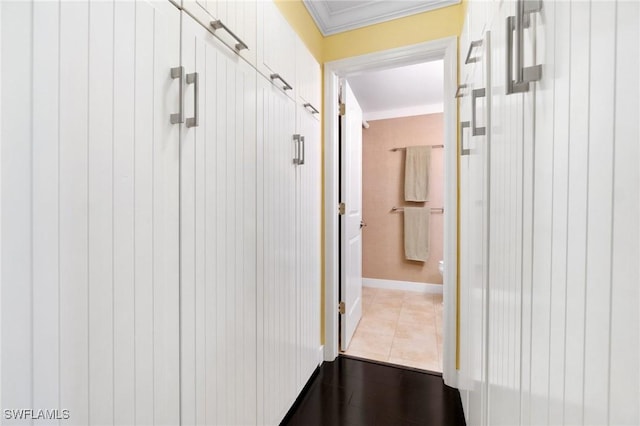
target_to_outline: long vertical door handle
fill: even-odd
[[[462,121],[464,122],[460,122],[460,150],[461,156],[466,156],[470,154],[470,149],[468,149],[464,148],[464,129],[470,127],[470,122],[468,121]]]
[[[305,137],[301,135],[300,140],[302,149],[301,150],[302,155],[299,163],[300,165],[304,165],[305,164],[306,150],[306,146]]]
[[[301,136],[298,134],[294,134],[293,137],[294,144],[295,148],[295,152],[293,162],[293,164],[299,165],[300,164],[300,144]]]
[[[482,89],[476,89],[472,90],[472,120],[471,124],[472,130],[472,136],[485,135],[486,133],[486,127],[477,127],[476,99],[480,97],[486,97],[486,91],[483,87]]]
[[[198,72],[194,72],[186,75],[186,84],[194,84],[194,116],[186,119],[186,128],[195,127],[199,126],[199,76]]]
[[[516,60],[517,64],[517,83],[527,83],[541,80],[542,69],[541,65],[535,65],[527,67],[524,66],[524,32],[525,28],[529,28],[531,24],[531,14],[542,11],[542,0],[518,0],[517,5],[516,28],[518,39],[518,47]]]
[[[179,108],[178,113],[172,113],[170,116],[170,120],[171,124],[177,124],[184,123],[184,112],[183,114],[184,100],[183,85],[184,67],[182,66],[171,68],[171,75],[170,73],[172,79],[179,79]]]
[[[524,67],[524,29],[530,27],[530,15],[535,12],[539,12],[542,7],[542,2],[538,0],[518,0],[516,16],[509,16],[506,20],[506,94],[523,93],[529,91],[529,83],[535,81],[540,81],[542,74],[542,69],[541,65],[536,65],[528,67]],[[514,76],[514,31],[517,37],[515,57],[515,79]]]
[[[505,62],[506,66],[506,70],[505,74],[506,80],[506,94],[508,95],[522,90],[517,91],[515,86],[515,82],[513,78],[513,34],[515,29],[514,16],[508,16],[506,19],[506,58]]]

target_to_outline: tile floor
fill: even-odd
[[[363,315],[348,349],[343,354],[438,372],[442,372],[442,294],[423,294],[414,292],[363,287]]]

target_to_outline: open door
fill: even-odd
[[[362,239],[361,235],[362,219],[362,110],[346,80],[342,83],[341,96],[341,101],[345,106],[342,110],[340,140],[341,170],[340,184],[341,200],[341,210],[340,233],[341,243],[340,296],[341,303],[340,318],[340,349],[346,351],[362,315]]]

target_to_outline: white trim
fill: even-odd
[[[363,278],[362,283],[363,287],[406,291],[410,291],[423,294],[443,294],[443,285],[441,284],[426,283],[403,281],[379,279],[367,278]]]
[[[324,345],[320,345],[318,348],[317,353],[317,365],[319,366],[323,363],[324,355]]]
[[[364,119],[370,121],[395,118],[442,113],[444,110],[444,103],[438,103],[440,104],[423,105],[387,110],[364,112]]]
[[[434,0],[401,2],[387,1],[367,1],[361,2],[357,5],[339,10],[331,10],[329,2],[316,0],[302,0],[305,6],[313,18],[320,32],[325,36],[355,29],[374,24],[408,16],[453,5],[460,3],[460,0]]]
[[[338,186],[338,78],[350,76],[361,72],[391,68],[435,60],[444,60],[444,141],[445,172],[444,215],[444,260],[447,265],[457,265],[457,110],[454,95],[457,79],[457,37],[450,37],[442,39],[354,57],[326,63],[324,67],[325,109],[324,113],[325,121],[324,152],[325,170],[325,341],[324,360],[333,361],[338,355],[338,287],[339,283]],[[447,385],[457,387],[457,371],[455,367],[456,345],[457,268],[452,267],[445,269],[443,291],[444,308],[443,329],[443,377]]]

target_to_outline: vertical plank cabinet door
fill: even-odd
[[[257,68],[267,79],[271,79],[275,85],[293,99],[296,99],[296,66],[295,57],[297,36],[272,0],[258,1],[257,25],[258,41]]]
[[[297,240],[297,275],[296,279],[297,293],[298,359],[297,392],[300,392],[319,363],[320,333],[320,308],[321,250],[321,172],[320,121],[305,107],[297,106],[297,132],[302,139],[298,157],[296,190]]]
[[[296,37],[296,49],[295,53],[296,71],[296,88],[298,96],[298,102],[314,114],[319,117],[321,106],[321,91],[322,87],[321,76],[321,67],[314,57],[304,44],[300,38]]]
[[[107,2],[20,3],[4,2],[0,5],[2,18],[2,205],[11,207],[2,211],[2,407],[69,410],[67,424],[179,424],[179,265],[178,238],[179,126],[170,124],[169,116],[178,108],[179,84],[170,77],[170,69],[180,63],[180,12],[170,2]]]
[[[184,101],[185,123],[182,127],[181,148],[181,363],[181,408],[183,424],[208,424],[243,425],[256,423],[256,127],[256,71],[227,48],[213,35],[188,15],[182,13],[182,63],[185,72]]]
[[[458,149],[459,157],[460,204],[459,209],[460,224],[459,237],[460,250],[459,257],[460,306],[459,319],[460,323],[459,350],[459,386],[466,419],[470,421],[469,396],[471,385],[469,370],[470,338],[469,299],[470,248],[471,244],[470,233],[470,193],[469,184],[470,180],[469,173],[469,140],[471,136],[470,123],[470,103],[469,90],[463,88],[462,95],[459,99],[459,109],[460,113],[459,124],[459,145]],[[470,83],[465,81],[467,88]]]
[[[182,0],[182,8],[205,28],[209,29],[229,48],[250,63],[255,66],[257,49],[256,42],[257,20],[257,1],[235,0]]]
[[[489,37],[487,33],[481,38],[469,41],[471,48],[469,57],[475,62],[470,78],[471,84],[469,89],[470,107],[470,121],[469,186],[470,206],[469,229],[470,247],[468,284],[469,288],[469,352],[469,371],[471,383],[469,406],[470,423],[475,424],[486,424],[485,414],[486,400],[486,340],[487,312],[486,308],[487,296],[487,247],[488,213],[489,203],[487,198],[488,190],[487,156],[490,142],[489,99],[490,88],[487,83],[490,67],[490,54]]]
[[[258,326],[258,368],[258,424],[279,424],[297,396],[296,386],[297,356],[296,316],[297,312],[296,277],[297,242],[296,235],[296,167],[293,160],[296,156],[297,145],[293,138],[295,131],[295,102],[285,95],[267,79],[258,76],[257,115],[258,145],[257,154],[258,204],[257,208],[258,250],[257,264],[258,278],[257,308]]]
[[[498,10],[491,26],[491,115],[489,167],[489,199],[490,205],[489,250],[490,256],[489,260],[488,339],[488,424],[511,425],[520,415],[520,319],[522,228],[521,195],[522,175],[521,161],[522,156],[521,111],[522,95],[517,95],[506,95],[507,53],[507,38],[510,34],[505,31],[507,18],[515,13],[514,3],[505,2]]]
[[[216,0],[217,14],[214,15],[217,20],[222,21],[216,26],[219,28],[215,30],[215,35],[251,64],[256,67],[257,53],[257,15],[258,1],[234,0]],[[208,1],[209,5],[213,1]]]
[[[7,408],[31,407],[34,381],[42,383],[42,379],[35,379],[31,364],[34,338],[31,325],[33,316],[32,294],[34,279],[38,271],[32,276],[33,211],[38,200],[33,201],[30,193],[34,185],[36,195],[40,193],[43,184],[32,184],[31,157],[41,166],[40,155],[31,153],[37,143],[31,133],[32,125],[31,113],[33,106],[32,85],[15,83],[31,77],[32,68],[33,4],[24,2],[1,2],[0,7],[0,39],[2,43],[0,51],[0,80],[1,191],[1,287],[1,343],[0,386],[2,390],[0,405]],[[48,395],[37,395],[36,400],[52,402],[58,401],[58,361],[55,357],[58,352],[57,335],[53,349],[42,358],[54,365],[55,373],[48,380]],[[51,182],[56,186],[47,188],[47,193],[57,191],[57,153],[56,160],[41,175],[48,175],[44,182]],[[51,210],[53,222],[47,226],[52,239],[57,239],[57,208]],[[40,314],[40,318],[48,317],[51,322],[58,319],[58,303]],[[56,298],[58,291],[58,280],[55,276],[50,282],[37,282],[36,286],[46,285]],[[57,241],[53,247],[41,247],[57,258]],[[42,264],[42,271],[52,271],[51,276],[58,271],[58,261],[47,270]],[[54,28],[42,28],[52,34],[57,34],[59,24],[55,21]],[[50,106],[58,103],[55,98],[42,103]],[[47,126],[57,132],[57,119],[53,126]],[[10,419],[5,419],[6,424],[12,424]],[[59,332],[57,327],[51,334]],[[39,231],[44,232],[42,223]],[[58,85],[57,77],[53,84]]]

